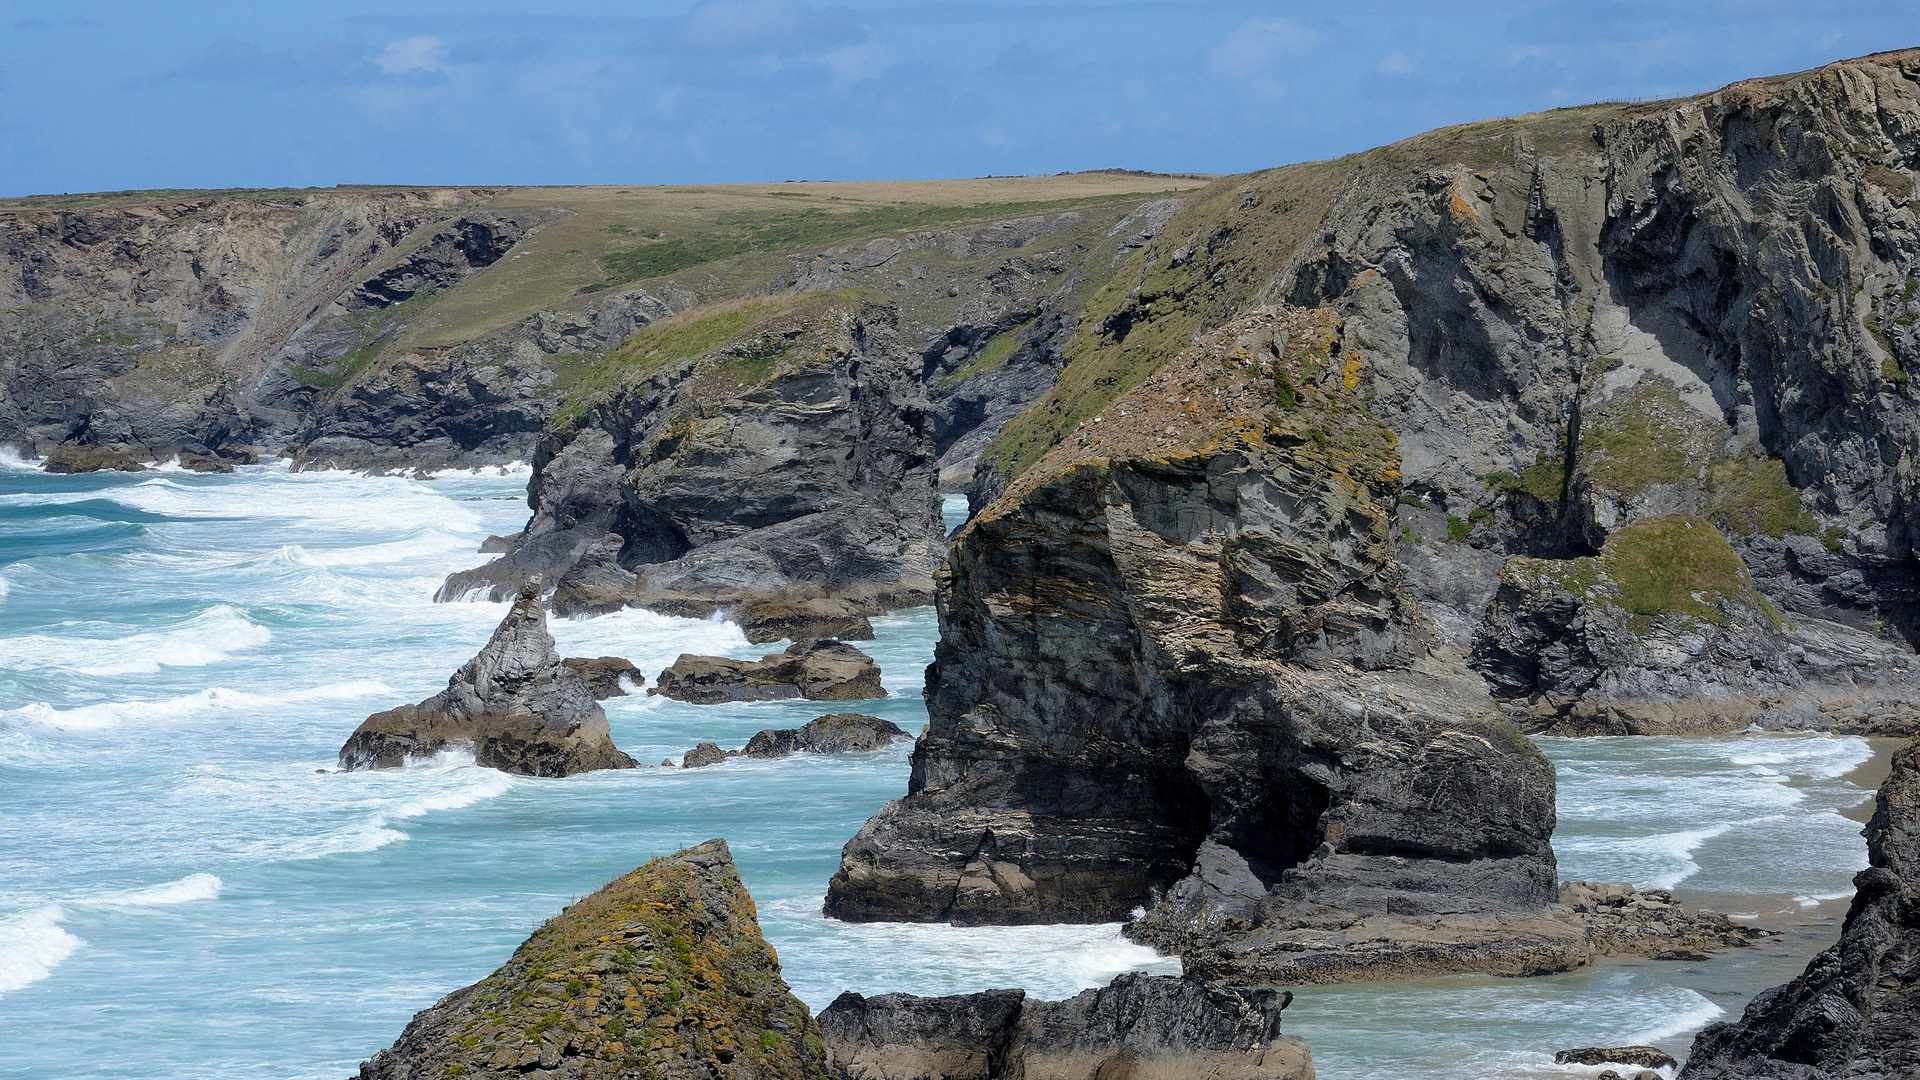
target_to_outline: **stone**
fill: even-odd
[[[842,713],[819,717],[798,729],[764,730],[753,736],[739,753],[748,758],[777,758],[800,752],[829,754],[838,753],[871,752],[888,746],[897,739],[908,737],[906,732],[890,721],[864,714]]]
[[[803,601],[770,600],[743,604],[733,619],[741,628],[750,643],[762,644],[785,639],[799,641],[811,638],[832,638],[840,640],[874,640],[874,633],[870,622],[851,602],[840,598],[819,597]]]
[[[1122,974],[1108,985],[1059,1002],[1040,1001],[1014,989],[944,997],[842,994],[818,1017],[830,1067],[847,1080],[1017,1080],[1024,1077],[1094,1080],[1123,1076],[1146,1080],[1312,1080],[1311,1054],[1303,1041],[1280,1033],[1282,1012],[1293,996],[1283,990],[1228,987],[1180,977]]]
[[[1607,1064],[1636,1066],[1643,1069],[1678,1069],[1679,1062],[1663,1051],[1651,1046],[1636,1045],[1610,1048],[1591,1047],[1558,1051],[1554,1058],[1555,1064],[1593,1066]]]
[[[596,658],[565,658],[562,663],[576,672],[587,682],[596,701],[638,692],[645,686],[646,678],[631,662],[621,657],[605,656]]]
[[[1813,958],[1799,977],[1755,995],[1737,1020],[1710,1024],[1697,1035],[1680,1077],[1686,1080],[1822,1080],[1829,1078],[1908,1075],[1920,1056],[1920,1014],[1912,1004],[1920,987],[1920,973],[1910,959],[1920,944],[1920,912],[1913,900],[1920,887],[1920,742],[1911,740],[1893,755],[1890,772],[1876,794],[1875,811],[1864,829],[1870,866],[1854,877],[1855,894],[1836,944]]]
[[[421,703],[372,715],[357,728],[339,752],[340,767],[346,771],[395,767],[451,749],[470,748],[478,765],[531,776],[557,777],[590,770],[635,767],[636,761],[613,746],[608,722],[585,678],[561,661],[547,626],[536,580],[522,592],[485,647],[450,678],[447,689]]]
[[[76,474],[103,471],[146,472],[152,455],[129,450],[89,446],[63,445],[49,452],[43,465],[44,471],[54,474]]]
[[[684,756],[681,768],[686,769],[700,768],[724,763],[729,755],[714,742],[702,742]]]
[[[532,1071],[561,1080],[647,1075],[662,1080],[827,1080],[819,1027],[783,980],[775,953],[762,937],[751,898],[740,880],[725,841],[713,840],[643,865],[568,907],[540,927],[493,975],[448,995],[415,1016],[394,1044],[360,1065],[359,1080],[405,1080],[424,1076],[509,1077]]]
[[[766,655],[760,662],[684,654],[662,673],[647,693],[696,704],[795,699],[820,700],[862,700],[886,697],[877,663],[854,647],[831,639],[799,641],[781,653]]]

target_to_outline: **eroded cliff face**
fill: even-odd
[[[957,536],[938,595],[943,636],[927,678],[931,728],[916,746],[908,797],[887,806],[847,846],[826,903],[834,917],[1003,922],[1117,919],[1154,904],[1137,934],[1159,941],[1198,921],[1216,929],[1300,923],[1332,911],[1441,915],[1541,912],[1555,897],[1553,769],[1487,697],[1483,682],[1439,639],[1403,586],[1388,531],[1399,482],[1394,436],[1367,411],[1368,379],[1344,359],[1331,313],[1291,311],[1243,318],[1209,336],[1088,423]]]
[[[530,488],[534,517],[508,553],[487,566],[450,577],[442,596],[505,595],[536,572],[553,583],[552,604],[560,613],[609,611],[629,604],[698,617],[750,603],[785,603],[819,597],[842,598],[866,613],[926,602],[945,547],[935,483],[937,466],[917,357],[900,338],[894,308],[853,293],[823,293],[792,300],[754,301],[661,324],[657,334],[639,336],[608,360],[609,377],[629,380],[609,389],[541,443]],[[684,339],[717,336],[725,344],[684,361]]]

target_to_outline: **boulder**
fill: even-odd
[[[847,1080],[1110,1080],[1310,1080],[1315,1075],[1306,1043],[1280,1033],[1281,1013],[1293,996],[1281,990],[1226,987],[1178,977],[1123,974],[1110,984],[1055,1003],[1034,999],[1017,989],[941,997],[890,994],[869,998],[845,992],[818,1017],[830,1067]]]
[[[873,751],[889,745],[895,740],[908,737],[906,732],[890,721],[864,714],[842,713],[819,717],[798,729],[762,730],[750,739],[740,754],[750,758],[777,758],[800,752],[829,754]]]
[[[358,727],[339,752],[340,766],[347,771],[404,766],[408,759],[425,757],[456,747],[471,747],[476,764],[525,775],[554,777],[598,769],[635,767],[636,761],[614,747],[607,720],[585,678],[561,661],[547,626],[536,580],[524,589],[485,647],[450,678],[447,689],[423,702],[372,715]]]
[[[645,1076],[663,1080],[825,1080],[826,1066],[817,1025],[783,980],[775,953],[762,937],[753,906],[724,841],[714,840],[646,864],[563,910],[543,925],[491,976],[446,996],[414,1017],[394,1044],[360,1065],[359,1080],[407,1080],[427,1076],[593,1078]]]
[[[637,691],[645,686],[645,676],[629,661],[621,657],[604,656],[596,658],[566,658],[561,662],[586,680],[596,700],[603,700]]]
[[[681,768],[686,769],[700,768],[723,763],[730,755],[713,742],[704,742],[699,744],[684,756]]]
[[[1679,1062],[1671,1056],[1655,1047],[1642,1045],[1606,1048],[1580,1048],[1556,1052],[1554,1060],[1556,1064],[1593,1066],[1609,1064],[1633,1066],[1643,1069],[1659,1069],[1678,1068]]]
[[[102,471],[145,472],[153,455],[144,455],[131,450],[79,445],[62,445],[49,452],[43,465],[44,471],[54,474],[76,474]]]
[[[1877,792],[1875,810],[1865,829],[1870,866],[1854,877],[1856,893],[1836,944],[1811,959],[1801,976],[1754,996],[1737,1021],[1710,1024],[1696,1036],[1681,1080],[1837,1080],[1842,1077],[1909,1076],[1920,1059],[1920,967],[1912,962],[1920,943],[1920,779],[1920,740],[1911,740],[1893,756],[1890,773]]]
[[[874,633],[870,621],[850,601],[835,597],[820,597],[801,601],[777,600],[753,602],[742,605],[734,618],[751,644],[761,644],[786,639],[797,641],[813,638],[832,638],[842,640],[874,640]]]
[[[867,700],[886,696],[877,663],[856,648],[830,638],[798,642],[779,654],[769,654],[759,661],[682,654],[646,692],[696,704],[795,699],[820,700]]]

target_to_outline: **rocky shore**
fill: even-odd
[[[832,639],[810,639],[797,642],[781,653],[770,654],[757,661],[684,654],[662,672],[648,693],[696,704],[802,699],[824,701],[863,700],[885,697],[878,664],[855,647]]]
[[[536,582],[524,589],[485,647],[450,678],[447,689],[425,701],[369,716],[339,750],[342,770],[393,768],[455,748],[470,748],[478,765],[526,775],[552,777],[599,769],[635,767],[636,762],[613,746],[608,722],[588,681],[556,652]]]

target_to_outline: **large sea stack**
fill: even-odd
[[[548,631],[537,580],[525,587],[485,647],[450,678],[447,689],[423,702],[372,715],[360,725],[339,752],[341,768],[348,770],[394,767],[456,747],[471,748],[476,764],[531,776],[554,777],[598,769],[633,768],[637,762],[613,746],[608,721],[586,679],[563,662]]]

